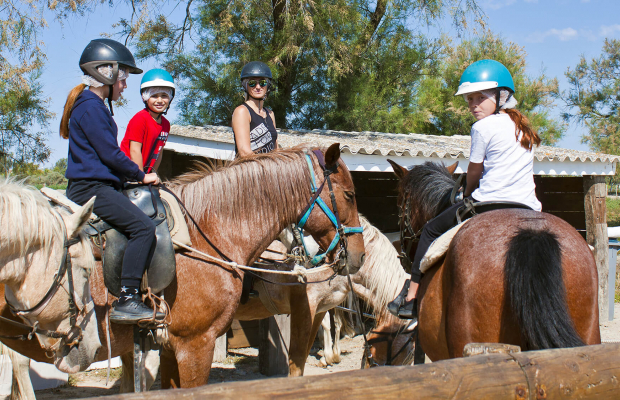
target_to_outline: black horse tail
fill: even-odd
[[[565,289],[562,275],[561,250],[557,235],[543,230],[521,229],[509,242],[505,265],[505,278],[506,298],[521,330],[522,343],[529,350],[583,346],[585,344],[576,331],[568,311]]]

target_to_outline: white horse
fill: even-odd
[[[48,201],[37,190],[11,178],[0,178],[0,284],[4,284],[4,293],[7,303],[28,327],[12,327],[21,334],[36,333],[31,339],[36,339],[59,370],[69,373],[85,370],[93,361],[101,345],[97,331],[97,324],[90,292],[88,279],[95,263],[88,240],[80,232],[92,212],[94,198],[73,215],[64,210],[58,211],[51,207]],[[70,295],[68,274],[59,275],[59,280],[55,281],[56,273],[64,268],[73,275],[73,291]],[[69,295],[73,297],[76,307],[75,314],[70,312]],[[11,326],[6,321],[0,320],[3,326]],[[72,326],[71,315],[76,319]]]
[[[408,365],[413,355],[413,342],[408,321],[394,317],[387,311],[387,305],[398,293],[409,276],[402,268],[398,253],[389,239],[360,215],[360,220],[364,229],[364,241],[366,252],[366,259],[363,267],[358,273],[351,276],[355,294],[368,306],[376,321],[372,337],[391,335],[386,340],[370,345],[375,364]],[[348,323],[349,319],[345,318],[341,312],[334,312],[335,333],[333,339],[330,332],[331,326],[331,318],[326,314],[322,324],[323,330],[324,363],[329,365],[340,360],[340,347],[339,342],[342,331],[353,331]],[[358,316],[352,315],[354,321]],[[387,346],[388,341],[392,343]]]

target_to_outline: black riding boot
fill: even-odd
[[[406,297],[409,289],[410,281],[411,280],[407,280],[398,296],[392,301],[387,306],[390,313],[402,319],[406,319],[417,320],[417,300],[416,298],[406,301]]]
[[[119,299],[113,306],[113,308],[110,314],[110,321],[115,323],[124,324],[136,324],[139,320],[151,319],[153,316],[153,309],[148,307],[142,301],[137,287],[122,287],[122,293]],[[163,319],[165,315],[158,311],[155,317],[159,320]]]

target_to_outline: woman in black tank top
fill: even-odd
[[[263,106],[271,87],[272,74],[268,66],[262,62],[254,61],[245,65],[241,73],[241,80],[244,90],[245,102],[234,110],[232,121],[232,126],[234,134],[236,156],[243,157],[254,154],[271,152],[277,148],[277,134],[274,115],[273,111]]]

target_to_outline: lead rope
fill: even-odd
[[[365,330],[365,326],[362,319],[362,313],[360,309],[359,299],[354,290],[351,278],[347,267],[347,278],[351,292],[353,296],[354,300],[354,306],[358,321],[359,325],[362,329],[362,334],[364,341],[364,347],[366,351],[368,362],[374,362],[372,357],[371,348],[370,344],[368,342]]]
[[[105,315],[104,317],[106,325],[106,337],[107,351],[108,359],[106,379],[106,387],[108,386],[109,382],[111,367],[111,346],[110,333],[109,310],[108,302],[109,294],[107,286],[105,292],[106,305],[105,306]]]

